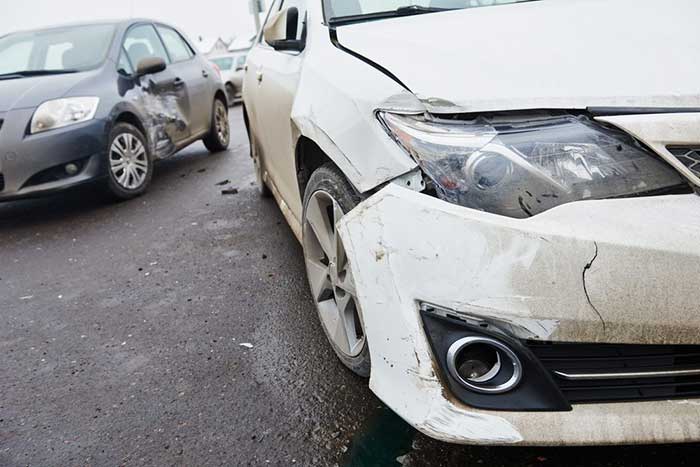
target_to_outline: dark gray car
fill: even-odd
[[[147,20],[132,20],[120,22],[74,25],[42,30],[16,33],[0,37],[0,201],[46,194],[98,179],[112,195],[120,199],[128,199],[143,193],[151,181],[154,162],[172,155],[191,143],[201,139],[211,152],[226,150],[229,144],[228,110],[225,91],[218,71],[173,27]]]

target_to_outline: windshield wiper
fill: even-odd
[[[359,22],[414,15],[454,10],[460,8],[449,8],[429,7],[418,5],[408,5],[392,10],[370,13],[330,18],[328,21],[329,25],[334,26]]]
[[[25,78],[29,77],[46,76],[64,74],[70,74],[79,72],[81,70],[69,69],[49,69],[47,70],[32,70],[18,71],[4,74],[0,74],[0,80],[15,79]]]

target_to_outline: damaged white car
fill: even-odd
[[[700,4],[694,0],[663,3],[653,0],[427,0],[423,1],[275,0],[247,64],[244,88],[244,113],[262,194],[273,194],[304,249],[310,285],[323,327],[339,358],[359,375],[370,375],[371,390],[405,420],[429,436],[455,443],[561,445],[700,442],[700,198],[696,193],[700,186]]]

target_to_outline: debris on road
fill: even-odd
[[[235,195],[239,193],[239,190],[236,188],[228,188],[223,190],[222,191],[222,195]]]
[[[222,186],[229,185],[231,183],[230,180],[226,179],[216,184],[216,186]]]
[[[243,343],[239,344],[239,345],[246,348],[251,349],[253,348],[253,344],[249,343]]]

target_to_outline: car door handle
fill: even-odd
[[[178,77],[173,80],[173,86],[176,88],[184,87],[185,83],[182,79]]]
[[[263,81],[263,74],[262,70],[258,70],[257,72],[256,70],[256,78],[259,84],[260,83]]]
[[[205,70],[202,70],[202,76],[206,78],[210,77],[209,76],[209,73]]]

